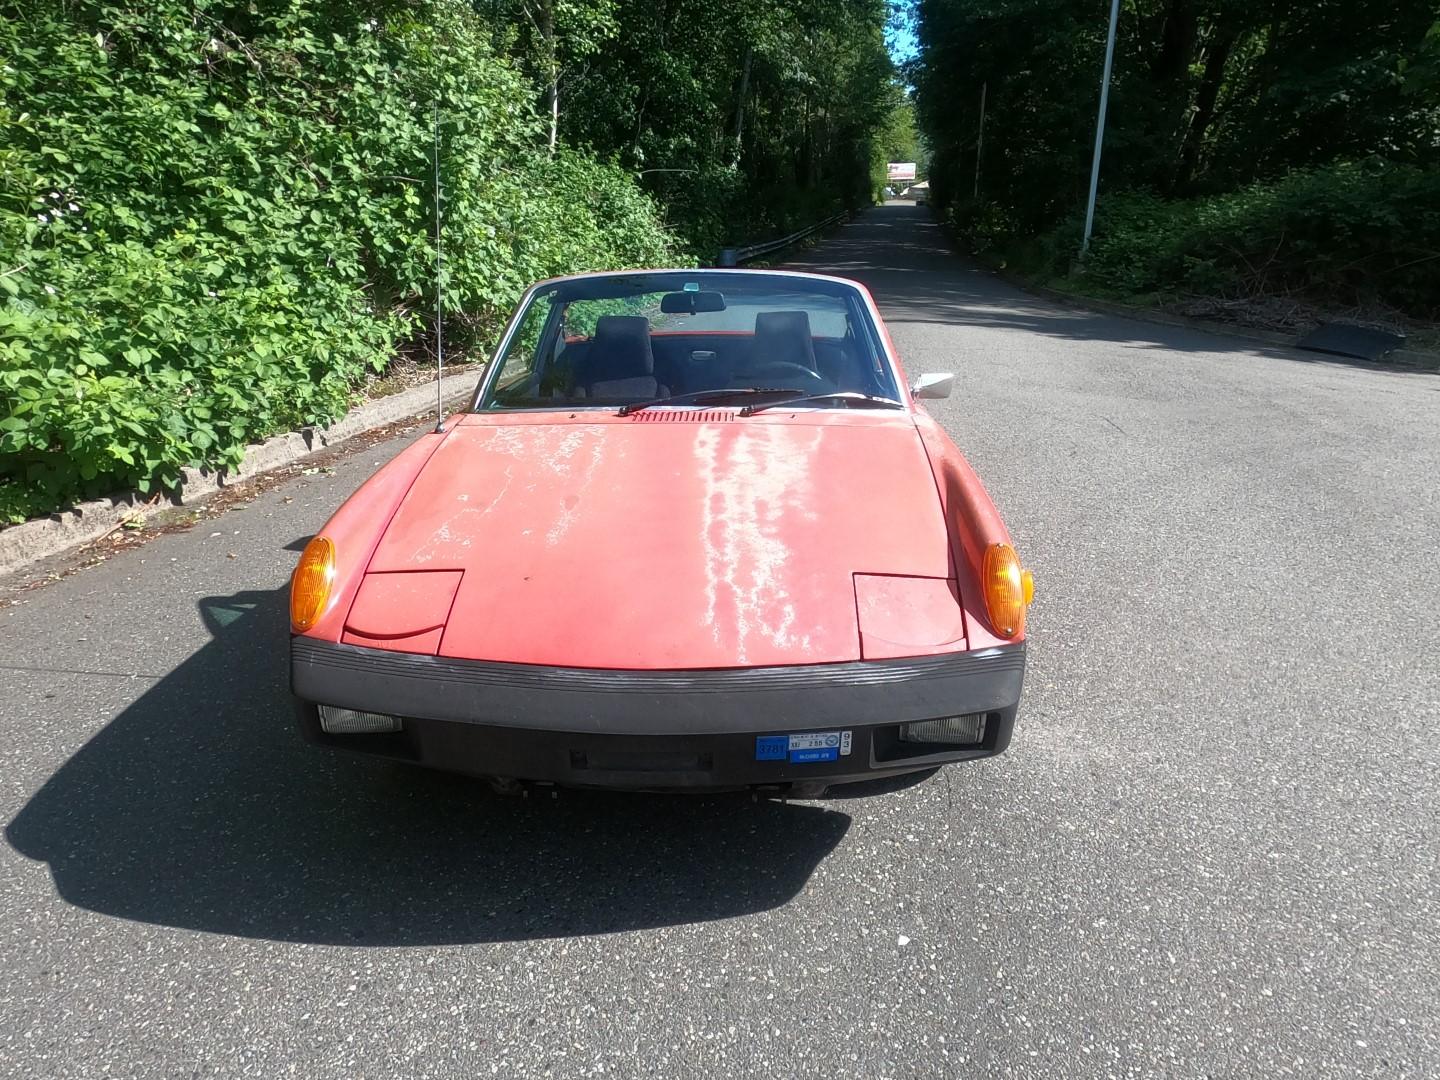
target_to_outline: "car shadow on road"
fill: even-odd
[[[814,805],[751,801],[740,796],[675,798],[566,793],[556,800],[497,797],[482,782],[370,759],[320,752],[302,743],[293,723],[288,688],[284,590],[205,599],[200,607],[213,639],[110,723],[56,772],[5,830],[18,852],[48,863],[61,897],[86,909],[142,922],[263,939],[349,945],[430,945],[594,934],[714,920],[773,909],[792,899],[849,828],[850,816]]]

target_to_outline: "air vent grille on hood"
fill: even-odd
[[[723,410],[697,410],[677,411],[653,409],[632,414],[630,418],[636,422],[704,423],[727,422],[734,418],[735,412]]]

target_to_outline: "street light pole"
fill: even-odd
[[[1120,0],[1112,0],[1102,82],[1087,209],[1081,252],[1082,260],[1088,252],[1092,232],[1107,109]]]

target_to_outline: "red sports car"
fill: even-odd
[[[1022,688],[1026,608],[1033,590],[993,504],[965,459],[915,399],[949,395],[950,375],[925,375],[908,385],[871,296],[848,279],[784,272],[681,270],[582,275],[541,282],[526,293],[467,409],[411,445],[360,487],[305,549],[291,581],[292,680],[305,736],[312,742],[515,782],[655,790],[749,787],[795,795],[999,753],[1009,744]]]

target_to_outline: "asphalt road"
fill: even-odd
[[[1028,298],[947,253],[924,211],[887,206],[808,254],[806,264],[864,278],[874,287],[910,373],[955,369],[956,395],[933,407],[988,483],[1038,581],[1025,701],[1011,752],[901,788],[788,804],[567,795],[556,802],[501,800],[466,780],[314,753],[292,734],[285,693],[283,589],[298,546],[398,442],[355,453],[225,515],[29,593],[0,618],[0,1074],[9,1077],[794,1076],[1440,1077],[1440,660],[1440,377],[1349,366],[1206,334],[1084,314]]]

